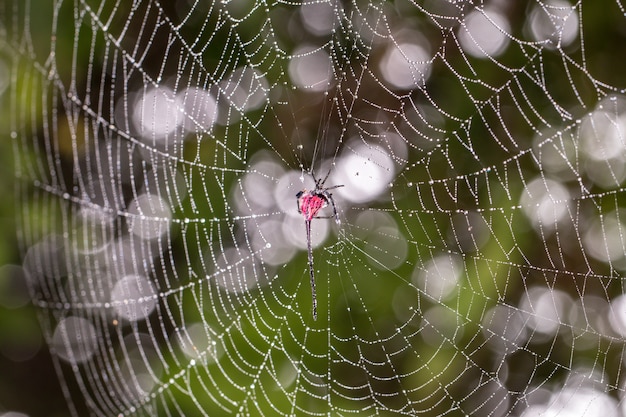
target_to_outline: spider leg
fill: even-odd
[[[302,214],[301,207],[301,198],[304,193],[304,190],[297,192],[296,197],[297,209],[299,214]]]
[[[330,175],[331,171],[331,169],[329,169],[326,175],[320,183],[321,186],[323,186]]]
[[[334,199],[332,198],[332,194],[328,194],[328,199],[330,202],[332,206],[333,210],[333,216],[335,219],[336,224],[339,224],[340,222],[340,218],[339,220],[338,214],[335,203],[334,204]]]
[[[341,185],[337,185],[323,189],[326,191],[342,187],[344,186],[342,183]]]
[[[313,317],[315,321],[317,318],[317,306],[316,289],[314,273],[313,256],[311,244],[311,221],[306,219],[305,223],[307,235],[308,262],[309,263],[310,279],[312,294],[312,299]]]

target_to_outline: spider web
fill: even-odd
[[[9,81],[10,133],[16,164],[19,235],[33,298],[71,415],[363,415],[614,416],[622,414],[624,339],[626,335],[624,181],[626,177],[626,98],[618,57],[624,56],[624,7],[620,2],[508,1],[335,1],[287,2],[247,1],[28,1],[4,5],[0,41]],[[312,223],[319,319],[312,320],[304,221],[297,211],[295,193],[313,186],[313,175],[341,188],[332,190],[341,223],[320,219]]]

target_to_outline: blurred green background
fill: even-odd
[[[68,416],[67,409],[49,353],[44,343],[35,310],[26,300],[28,293],[23,276],[16,266],[21,265],[21,255],[17,238],[15,210],[21,209],[16,203],[15,152],[10,135],[10,114],[8,73],[10,58],[4,50],[0,55],[0,155],[0,327],[0,415],[6,412],[20,412],[30,416]]]
[[[27,303],[18,302],[25,297],[25,289],[19,283],[20,278],[14,276],[16,270],[10,266],[20,264],[20,246],[17,239],[16,212],[21,210],[24,203],[23,196],[16,198],[15,151],[10,134],[12,105],[9,94],[11,90],[6,84],[0,92],[0,226],[3,235],[0,241],[0,300],[17,300],[16,306],[8,302],[0,303],[0,411],[17,411],[36,417],[68,415],[65,400],[47,349],[44,345],[34,308]],[[588,71],[617,91],[626,86],[622,66],[614,64],[618,58],[626,57],[626,25],[617,3],[610,1],[584,1],[584,12],[585,60]],[[56,16],[58,52],[69,56],[74,49],[73,28],[76,17],[71,7],[64,7],[59,15],[54,15],[51,1],[30,1],[29,22],[35,52],[44,53],[51,43],[50,34],[52,16]],[[569,108],[578,108],[580,115],[593,108],[599,95],[577,71],[572,79],[563,75],[562,55],[546,54],[542,69],[558,102]],[[458,158],[458,172],[447,173],[445,164],[431,166],[430,175],[445,177],[471,172],[481,165],[501,164],[509,155],[497,149],[492,142],[481,142],[480,137],[488,137],[485,126],[472,127],[471,136],[477,143],[477,153],[482,158],[477,164],[458,143],[451,141],[451,158]],[[459,97],[455,79],[435,73],[428,88],[442,108],[453,109],[456,115],[469,115],[475,113],[475,104],[467,96]],[[519,244],[533,253],[533,244],[530,227],[522,222],[512,232],[506,224],[496,219],[491,223],[502,244],[510,243],[507,233],[512,233]],[[479,77],[497,86],[512,74],[484,61],[473,61],[474,67]],[[522,145],[530,148],[531,132],[524,128],[522,117],[509,107],[497,115],[506,115],[509,126],[521,126],[515,137]],[[509,4],[509,17],[516,33],[520,33],[528,10],[535,2],[516,1]],[[13,44],[7,48],[7,42],[13,41],[5,31],[0,36],[0,62],[8,69],[12,60],[11,53],[17,45]],[[15,8],[10,2],[1,6],[3,22],[10,22],[13,18],[24,19],[22,8]],[[489,306],[467,296],[451,307],[458,311],[485,308]],[[437,230],[450,216],[442,211],[428,218],[428,214],[417,213],[424,216],[427,226]],[[519,49],[512,48],[502,60],[511,63],[524,63],[528,57]],[[368,288],[362,283],[364,293],[373,298],[391,297],[391,292],[374,286]],[[497,192],[489,206],[510,208],[516,204]],[[545,101],[544,92],[529,84],[526,91],[534,94],[528,98],[533,103]],[[433,364],[433,369],[442,364],[450,374],[456,369],[448,361],[447,352],[439,352],[439,358],[443,363]],[[532,266],[549,269],[543,253],[534,253],[537,257],[531,259]],[[598,343],[598,353],[590,351],[584,355],[591,360],[607,353],[610,348]],[[484,261],[498,260],[497,249],[490,253],[488,248],[478,256]],[[398,197],[398,208],[410,210],[416,207],[414,202]],[[538,172],[531,162],[520,167],[524,175],[533,176]],[[61,77],[70,78],[71,67],[63,67],[65,57],[59,57]],[[159,69],[160,61],[155,58],[143,64],[148,71]],[[412,171],[404,180],[426,181],[428,177]],[[199,19],[181,28],[181,33],[194,32],[195,26],[203,20]],[[83,52],[88,48],[90,37],[83,34],[85,42],[75,44]],[[353,268],[367,271],[371,267],[361,265],[358,255]],[[164,5],[167,13],[175,14],[176,4],[168,3]],[[449,62],[460,62],[464,58],[450,53]],[[264,142],[250,144],[250,151],[263,148]],[[255,35],[253,25],[249,31],[245,26],[240,30],[250,36]],[[578,59],[583,52],[572,47],[571,55]],[[572,84],[580,87],[578,97],[572,93]],[[484,86],[476,85],[476,95],[491,94],[480,91]],[[507,276],[512,287],[523,284]],[[615,361],[620,356],[612,351],[608,361]],[[295,114],[301,109],[295,104],[288,110]],[[608,209],[624,207],[623,201],[614,207],[608,202]],[[11,81],[20,80],[21,74],[13,74]],[[546,117],[552,121],[558,118],[553,112]],[[613,286],[611,296],[618,294],[620,289]],[[585,267],[582,262],[573,263],[583,271]],[[217,51],[222,45],[216,41],[212,48]],[[471,311],[474,322],[480,313]],[[404,10],[398,5],[397,14],[402,15]],[[512,186],[512,190],[518,195],[522,191]],[[300,254],[299,260],[304,264],[305,254]],[[423,14],[414,10],[416,20]],[[548,243],[553,250],[557,243],[552,241]],[[538,352],[548,346],[533,347]],[[419,4],[427,6],[434,3],[426,1]],[[494,286],[501,285],[494,276]],[[614,371],[610,364],[604,371]],[[281,143],[287,146],[292,145],[285,140]],[[289,153],[279,148],[277,153]],[[369,323],[365,319],[357,326]],[[313,107],[316,116],[320,109]],[[472,336],[466,333],[465,342]],[[19,103],[23,105],[31,105],[36,108],[32,103]],[[565,351],[562,355],[567,356],[571,351]],[[85,75],[79,72],[78,79]],[[275,20],[282,22],[279,15]],[[531,73],[533,68],[525,68]],[[201,194],[201,189],[193,191]],[[484,356],[489,355],[486,348]],[[388,4],[397,6],[393,1]],[[0,66],[0,84],[2,75]],[[316,125],[310,119],[309,124]],[[114,26],[122,23],[114,22]]]

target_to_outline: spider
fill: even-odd
[[[340,222],[335,204],[332,195],[329,191],[336,188],[343,187],[343,185],[336,185],[325,189],[324,184],[329,175],[323,179],[315,179],[314,175],[315,187],[313,190],[302,190],[296,194],[298,212],[304,217],[307,237],[308,260],[310,275],[310,280],[312,292],[313,318],[317,320],[317,308],[316,289],[314,272],[312,246],[311,245],[311,219],[334,218],[338,225]],[[333,216],[317,216],[318,212],[330,204],[333,210]]]

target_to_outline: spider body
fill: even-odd
[[[304,190],[299,192],[296,196],[298,200],[298,212],[303,215],[305,219],[309,221],[317,216],[317,213],[322,209],[328,206],[330,197],[326,195],[326,192],[319,192]]]
[[[313,313],[313,318],[317,320],[317,305],[315,279],[314,275],[313,256],[311,242],[311,223],[312,219],[327,218],[333,217],[338,225],[339,219],[335,204],[332,195],[329,190],[344,186],[338,185],[327,188],[324,187],[325,180],[316,180],[314,190],[302,190],[296,194],[298,212],[304,217],[307,236],[308,259],[310,275],[310,280],[312,291]],[[329,204],[333,207],[333,216],[318,216],[318,214],[323,208],[328,207]]]

